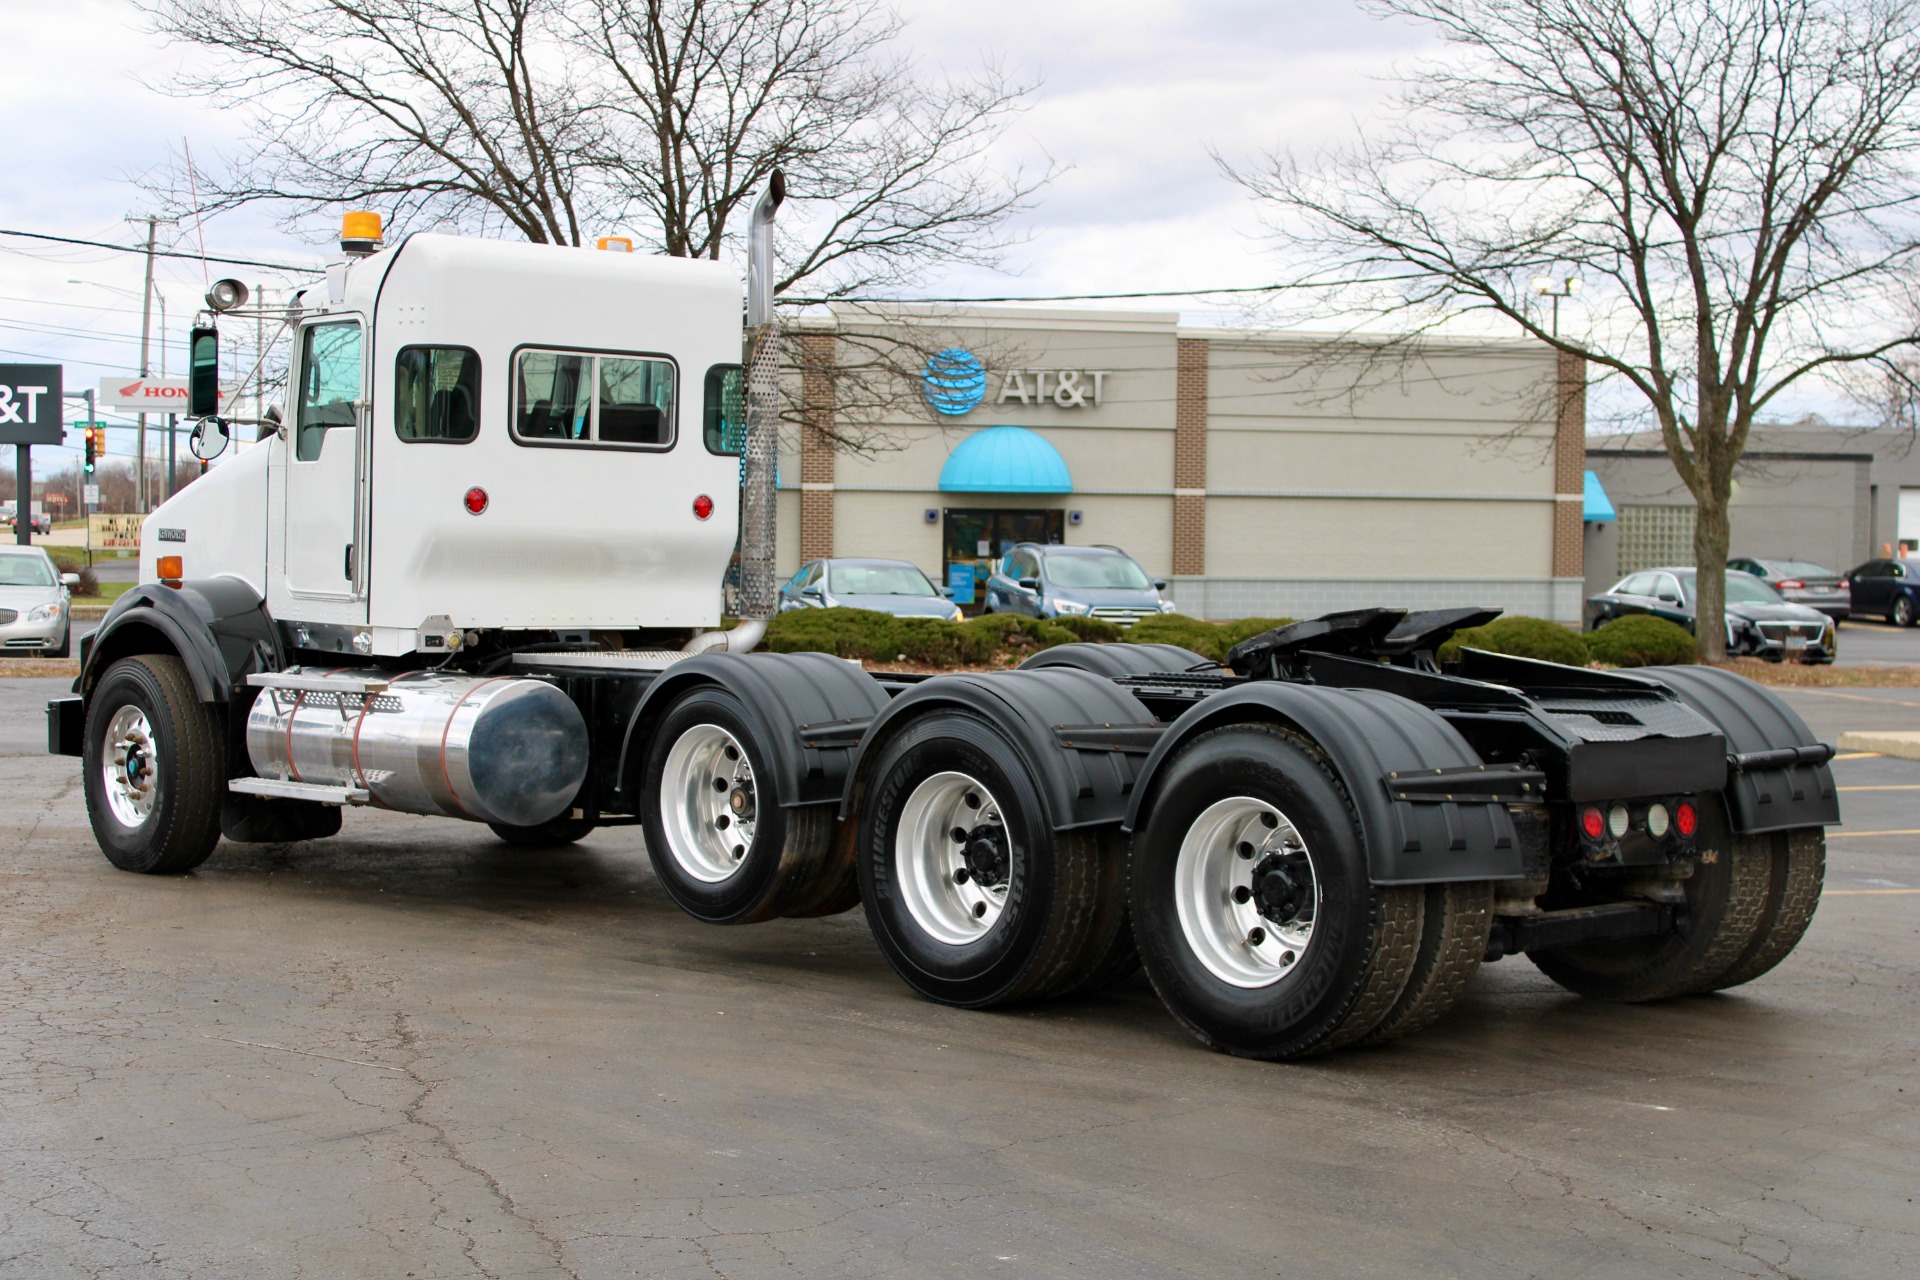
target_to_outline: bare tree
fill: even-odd
[[[213,209],[263,202],[279,207],[294,226],[313,213],[376,206],[398,227],[446,220],[491,232],[510,231],[536,242],[574,244],[615,211],[601,204],[590,161],[603,139],[556,44],[561,0],[138,0],[160,34],[216,54],[204,70],[170,84],[172,91],[241,107],[250,117],[251,146],[210,178],[201,206]],[[184,174],[165,179],[176,202],[192,198]]]
[[[1375,12],[1431,24],[1452,49],[1406,78],[1391,123],[1370,142],[1308,162],[1278,155],[1234,175],[1270,206],[1274,224],[1312,265],[1301,276],[1334,281],[1320,298],[1364,326],[1390,320],[1421,330],[1477,313],[1494,316],[1622,381],[1643,399],[1676,470],[1697,503],[1698,646],[1707,661],[1724,657],[1724,584],[1731,482],[1755,420],[1794,388],[1869,367],[1909,387],[1916,326],[1905,297],[1917,250],[1915,158],[1920,152],[1920,26],[1911,0],[1370,0]],[[1573,274],[1587,282],[1585,330],[1557,333],[1529,300],[1531,278]]]

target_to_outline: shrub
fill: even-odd
[[[902,660],[937,667],[989,665],[1016,661],[1035,651],[1080,639],[1076,629],[1055,622],[1009,615],[984,615],[957,624],[933,617],[899,618],[879,612],[846,608],[796,610],[777,614],[769,626],[765,644],[773,652],[821,652],[864,661],[890,662]]]
[[[1697,659],[1696,638],[1683,627],[1669,621],[1645,615],[1630,615],[1617,618],[1601,626],[1586,637],[1586,645],[1593,659],[1615,667],[1632,667],[1694,663]]]
[[[1049,621],[1073,634],[1080,641],[1098,643],[1118,642],[1125,638],[1126,630],[1119,625],[1105,619],[1083,616],[1061,616]]]
[[[79,580],[71,589],[71,595],[78,597],[95,597],[101,594],[99,581],[92,568],[83,566],[77,571]]]
[[[1580,636],[1559,624],[1543,619],[1520,616],[1499,618],[1486,626],[1459,631],[1441,647],[1438,656],[1442,663],[1457,660],[1462,648],[1475,648],[1501,654],[1585,667],[1590,660],[1588,651]]]
[[[1216,661],[1222,661],[1229,650],[1242,641],[1293,621],[1289,618],[1250,618],[1224,623],[1215,623],[1178,614],[1165,614],[1143,619],[1125,634],[1127,642],[1179,645]]]
[[[873,611],[845,608],[795,610],[780,613],[770,622],[765,639],[766,648],[775,652],[819,652],[863,660],[893,661],[899,651],[893,643],[896,620],[889,615]]]
[[[1220,624],[1226,636],[1223,653],[1246,640],[1292,623],[1296,620],[1284,617],[1274,618],[1252,617]]]

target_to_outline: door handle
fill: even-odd
[[[350,581],[354,577],[355,554],[355,548],[353,544],[347,544],[344,549],[343,566],[343,576]]]

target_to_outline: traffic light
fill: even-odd
[[[88,426],[85,430],[84,472],[89,475],[95,473],[97,456],[104,446],[104,441],[100,438],[104,433],[99,427]]]

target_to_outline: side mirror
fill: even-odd
[[[1152,585],[1157,592],[1165,592],[1168,588],[1168,580],[1164,579],[1157,579],[1152,581]]]
[[[229,441],[225,423],[216,417],[206,417],[196,424],[190,435],[189,448],[193,456],[203,461],[210,461],[224,451]]]
[[[1661,603],[1677,605],[1681,603],[1679,598],[1667,593],[1662,593],[1655,597],[1657,601]]]
[[[950,585],[938,587],[938,593],[944,598],[952,599],[953,594],[953,588]]]
[[[1023,590],[1031,592],[1038,592],[1040,585],[1038,578],[1022,578],[1017,580],[1017,585]]]
[[[219,412],[219,347],[217,330],[209,326],[193,328],[190,333],[188,415],[192,418],[209,418]]]
[[[816,585],[811,585],[801,589],[800,594],[804,597],[813,599],[817,599],[821,598],[822,594],[821,588]]]
[[[70,587],[77,586],[81,580],[77,573],[67,572],[60,575],[60,581],[63,586]]]

